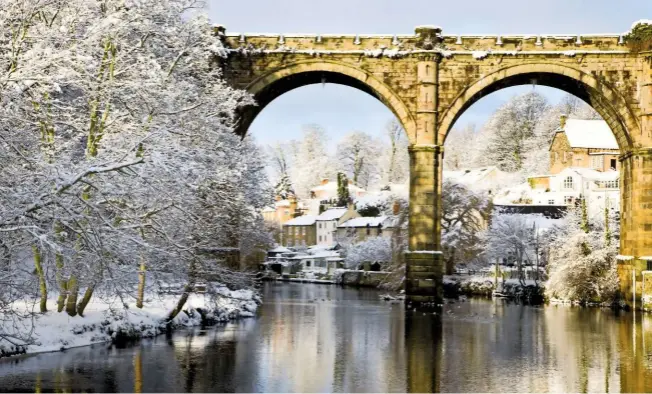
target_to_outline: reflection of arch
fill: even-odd
[[[536,63],[505,67],[484,77],[459,94],[444,114],[441,124],[439,141],[443,142],[454,123],[464,111],[481,98],[503,88],[520,85],[535,84],[557,88],[574,95],[591,105],[603,118],[608,124],[615,135],[622,153],[632,149],[633,145],[630,133],[641,129],[636,117],[631,111],[623,97],[605,83],[591,75],[565,65],[550,63]]]
[[[296,88],[311,84],[316,84],[325,82],[346,85],[363,91],[375,97],[383,103],[391,110],[401,123],[409,138],[415,135],[416,123],[411,113],[403,101],[384,83],[372,75],[362,70],[337,61],[319,60],[313,60],[293,63],[285,67],[274,70],[258,78],[248,85],[246,90],[254,95],[258,105],[245,108],[242,112],[240,118],[240,123],[237,128],[238,134],[244,135],[258,113],[269,103],[284,93]]]

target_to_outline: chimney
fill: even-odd
[[[563,131],[565,129],[566,123],[568,116],[564,114],[560,116],[560,127]]]
[[[396,200],[393,202],[392,211],[394,215],[398,215],[400,211],[400,204],[398,200]]]
[[[290,210],[291,214],[294,214],[297,210],[297,200],[295,196],[291,196],[287,199],[289,199],[290,205]]]
[[[323,178],[321,181],[321,185],[326,185],[329,181],[329,179],[327,178]]]

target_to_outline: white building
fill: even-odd
[[[599,171],[594,169],[578,167],[568,167],[557,174],[545,176],[547,178],[546,182],[539,182],[544,176],[534,177],[529,179],[537,178],[537,182],[532,182],[501,191],[494,199],[494,205],[517,205],[521,204],[536,205],[566,206],[575,204],[578,199],[586,198],[588,214],[592,216],[603,212],[606,200],[610,209],[618,209],[620,201],[619,179],[620,175],[619,171],[610,170],[606,171]]]
[[[335,244],[335,234],[339,225],[354,217],[358,217],[360,215],[353,209],[353,205],[347,208],[332,208],[325,211],[316,218],[317,234],[317,245],[324,245],[328,246]]]

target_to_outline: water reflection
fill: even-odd
[[[219,391],[258,392],[392,392],[469,391],[502,392],[508,391],[639,392],[652,391],[652,316],[646,314],[616,313],[607,310],[554,307],[537,308],[484,300],[446,304],[442,314],[405,311],[401,304],[391,304],[378,300],[378,292],[317,285],[270,284],[266,289],[266,302],[258,317],[214,329],[180,332],[168,337],[160,337],[123,349],[102,345],[0,361],[0,390],[44,391],[149,392],[172,391],[202,392]]]

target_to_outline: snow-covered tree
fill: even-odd
[[[376,179],[378,174],[376,164],[378,159],[377,148],[377,142],[367,133],[357,131],[345,135],[338,144],[336,156],[339,170],[347,174],[354,184],[367,188],[372,180]]]
[[[618,252],[617,236],[618,232],[618,213],[607,213],[604,218],[597,217],[586,222],[580,209],[571,209],[566,213],[563,224],[552,229],[547,236],[549,253],[548,270],[549,279],[546,284],[546,292],[549,297],[572,301],[589,302],[605,302],[614,301],[618,290],[618,280],[616,264],[616,256]],[[612,233],[607,238],[607,232]]]
[[[490,198],[486,193],[474,191],[459,183],[446,179],[442,185],[442,246],[446,263],[446,272],[451,275],[455,264],[474,262],[482,252],[481,233],[485,229],[491,210]]]
[[[350,269],[355,269],[361,264],[367,262],[373,263],[378,262],[382,264],[386,264],[392,262],[392,249],[391,240],[386,237],[379,236],[369,238],[364,241],[350,245],[346,251],[345,266]]]
[[[491,118],[485,128],[488,138],[484,155],[488,161],[494,163],[502,170],[512,172],[520,171],[523,167],[525,158],[528,152],[528,142],[535,137],[535,129],[550,106],[545,97],[534,91],[521,95],[515,96],[497,110]]]
[[[288,175],[283,175],[280,179],[275,186],[274,191],[274,196],[277,196],[282,199],[287,199],[291,196],[294,196],[295,194],[292,184]]]
[[[444,169],[449,170],[458,170],[470,168],[491,163],[486,163],[483,157],[485,145],[487,141],[486,135],[477,130],[474,124],[470,124],[463,128],[455,128],[450,131],[445,142]]]
[[[309,197],[309,190],[319,184],[322,179],[332,177],[335,173],[332,168],[330,160],[326,148],[328,140],[324,129],[317,125],[306,125],[303,130],[303,138],[291,144],[291,149],[293,153],[292,165],[290,174],[293,185],[298,196],[304,198]]]
[[[497,213],[492,217],[491,224],[483,235],[484,240],[483,245],[485,255],[489,261],[501,260],[505,258],[515,262],[517,267],[521,284],[524,285],[523,265],[525,261],[536,261],[535,250],[536,233],[537,229],[536,225],[528,221],[526,216],[517,214],[501,213]]]
[[[260,209],[270,202],[271,190],[267,190],[263,163],[253,143],[232,133],[237,108],[253,103],[248,94],[230,88],[222,81],[217,59],[226,53],[205,15],[200,14],[202,3],[192,0],[90,1],[78,0],[3,0],[0,10],[0,159],[4,165],[0,183],[0,238],[3,252],[3,276],[12,277],[26,271],[26,254],[31,254],[39,285],[41,296],[48,290],[42,285],[55,284],[53,294],[59,294],[59,311],[65,307],[70,315],[81,314],[93,295],[117,297],[126,303],[128,299],[143,298],[132,280],[139,266],[141,286],[146,287],[145,276],[171,273],[187,282],[184,298],[207,271],[234,286],[247,283],[248,277],[225,267],[225,253],[259,241],[261,225]],[[7,291],[13,294],[33,279],[24,276]]]
[[[388,143],[383,152],[380,156],[376,165],[380,173],[381,183],[384,185],[395,183],[403,183],[408,179],[409,173],[409,167],[408,140],[404,129],[396,119],[392,119],[387,124],[385,130],[385,135],[388,139]]]

